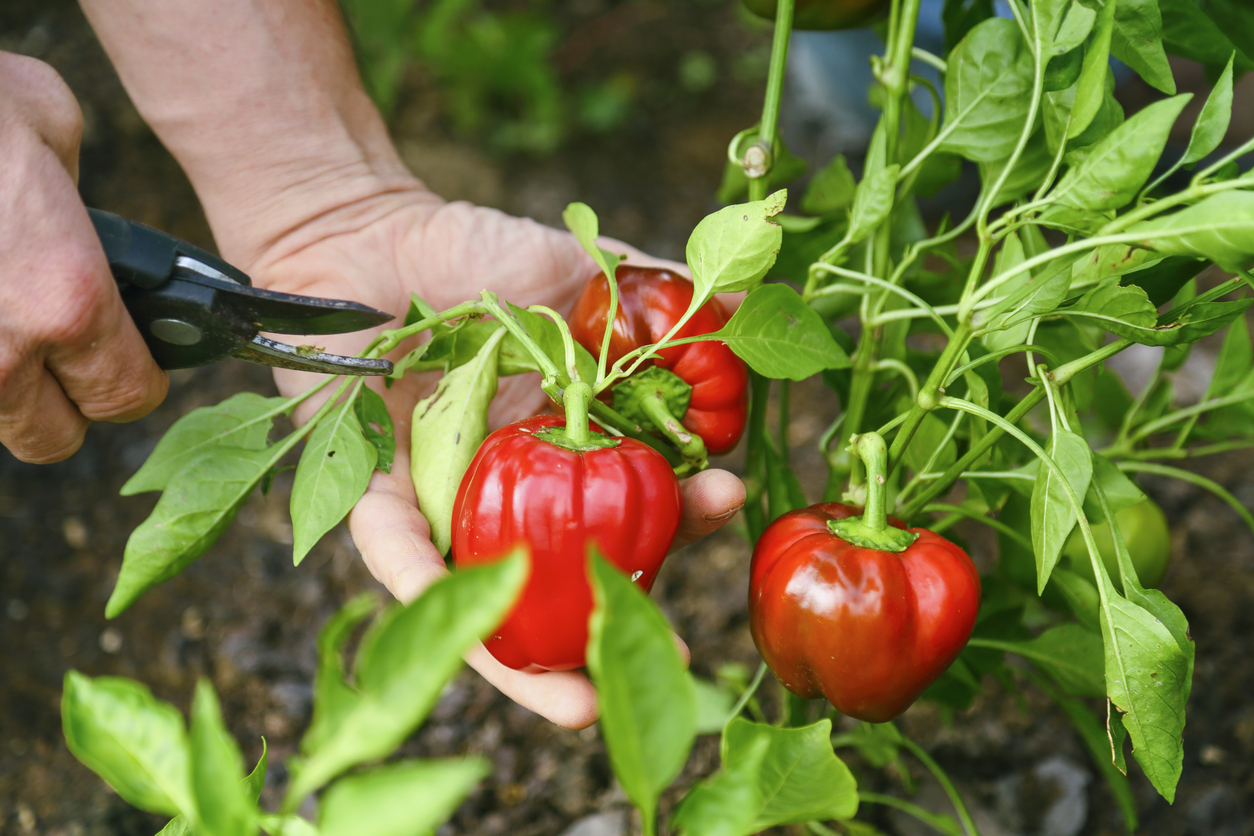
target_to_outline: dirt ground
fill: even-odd
[[[272,767],[262,799],[273,806],[287,780],[283,767],[309,720],[316,630],[353,593],[376,588],[342,529],[329,534],[299,568],[292,568],[287,503],[291,477],[251,500],[219,543],[183,575],[156,588],[112,624],[102,617],[128,534],[153,508],[154,496],[120,498],[117,491],[176,417],[238,391],[272,392],[266,370],[232,361],[172,375],[171,396],[153,415],[135,424],[93,426],[83,450],[65,463],[35,468],[0,451],[0,648],[0,807],[0,833],[58,836],[146,836],[160,829],[163,820],[133,810],[69,754],[61,736],[58,703],[65,670],[134,677],[186,710],[197,676],[209,676],[220,693],[228,724],[251,759],[267,737]],[[428,81],[413,73],[394,121],[399,144],[435,190],[555,223],[567,201],[584,199],[601,213],[603,230],[661,255],[680,258],[687,232],[714,204],[726,140],[756,120],[761,82],[733,82],[690,95],[673,85],[678,55],[700,50],[713,57],[721,73],[763,59],[767,35],[742,26],[730,5],[638,3],[607,7],[598,0],[570,4],[571,31],[603,32],[595,51],[567,72],[621,65],[643,78],[636,121],[612,136],[578,139],[549,159],[493,159],[447,133]],[[1230,510],[1206,493],[1181,483],[1147,479],[1143,484],[1172,519],[1174,562],[1162,589],[1185,610],[1197,645],[1197,666],[1185,733],[1185,768],[1174,806],[1166,804],[1134,765],[1132,779],[1143,834],[1250,836],[1254,822],[1254,539]],[[517,707],[466,670],[449,687],[429,721],[402,750],[408,756],[486,755],[496,767],[440,834],[620,836],[638,828],[612,775],[597,731],[566,732]],[[1070,836],[1122,832],[1114,801],[1065,718],[1034,690],[1013,696],[991,682],[971,710],[949,718],[928,704],[915,705],[899,723],[949,771],[972,806],[983,836]],[[57,66],[78,95],[86,115],[82,190],[87,201],[209,246],[209,234],[187,181],[134,112],[76,6],[67,0],[12,0],[0,8],[0,47],[35,55]],[[748,544],[726,531],[669,559],[653,594],[692,649],[694,671],[707,676],[722,663],[759,664],[747,627]],[[813,445],[834,408],[834,399],[818,387],[796,387],[792,435],[812,489],[822,479]],[[1230,455],[1199,468],[1254,507],[1254,456]],[[663,808],[717,765],[717,738],[703,737]],[[850,757],[862,788],[903,795],[901,780]],[[923,826],[866,804],[864,817],[886,833],[914,836]],[[917,803],[948,812],[944,799],[916,763]],[[779,693],[770,681],[762,688],[772,713]],[[608,30],[591,25],[618,10]]]

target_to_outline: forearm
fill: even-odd
[[[82,5],[137,108],[187,172],[203,204],[222,251],[247,263],[293,227],[387,189],[413,183],[392,145],[381,117],[362,88],[338,9],[330,0],[82,0]]]

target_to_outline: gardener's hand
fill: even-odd
[[[286,291],[357,300],[402,316],[414,291],[439,309],[491,288],[517,304],[543,303],[567,311],[593,266],[570,235],[465,204],[443,204],[409,174],[392,145],[384,123],[358,81],[352,51],[333,0],[233,0],[154,4],[146,0],[82,0],[82,5],[138,109],[187,172],[204,207],[223,257],[250,273],[259,285]],[[404,601],[412,600],[445,570],[410,486],[407,450],[412,407],[432,381],[409,376],[384,394],[396,425],[398,449],[392,476],[377,474],[350,518],[350,529],[373,573]],[[467,656],[471,664],[511,698],[562,725],[581,728],[596,719],[591,685],[578,673],[521,674],[504,668],[480,648]],[[731,474],[707,471],[687,483],[682,540],[691,540],[720,526],[743,503],[743,488]],[[535,381],[506,380],[492,417],[497,424],[529,412],[544,402]],[[331,351],[354,354],[372,336],[368,333],[317,340]],[[304,388],[310,380],[295,373],[279,373],[280,388],[289,393]]]
[[[571,235],[465,203],[441,204],[415,184],[412,191],[391,193],[338,213],[320,216],[294,234],[294,244],[283,238],[248,270],[256,280],[270,288],[330,297],[353,298],[403,316],[413,290],[438,309],[449,307],[486,288],[519,305],[544,304],[565,312],[595,268]],[[390,389],[376,388],[388,403],[396,428],[397,452],[392,474],[375,473],[367,492],[349,517],[350,531],[372,573],[401,601],[410,601],[446,572],[442,558],[431,542],[429,526],[417,509],[408,460],[410,418],[416,401],[432,390],[432,375],[408,375]],[[467,660],[510,698],[563,726],[580,729],[596,719],[595,693],[585,676],[576,672],[530,674],[507,669],[478,644]],[[744,487],[726,471],[710,470],[688,479],[683,485],[684,517],[676,548],[718,529],[744,502]],[[493,409],[497,425],[535,413],[548,402],[534,375],[504,379]],[[367,334],[318,338],[334,352],[355,353],[370,339]],[[280,370],[275,375],[286,394],[302,391],[315,380],[312,375]],[[632,250],[632,263],[660,263]],[[317,406],[307,403],[305,415]]]
[[[0,246],[0,443],[23,461],[42,463],[60,461],[79,449],[90,420],[127,421],[146,415],[164,398],[168,376],[157,367],[123,305],[100,244],[76,189],[82,116],[72,93],[49,66],[31,58],[0,52]]]

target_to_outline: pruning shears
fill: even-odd
[[[393,319],[392,315],[355,302],[283,293],[252,287],[249,276],[221,259],[173,236],[105,211],[88,208],[124,302],[155,360],[165,370],[207,365],[230,356],[265,365],[341,375],[387,375],[394,370],[390,360],[331,355],[311,346],[295,346],[262,337],[260,332],[308,335],[346,333],[380,325]]]

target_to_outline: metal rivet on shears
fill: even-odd
[[[150,330],[153,335],[163,341],[174,345],[187,346],[194,345],[200,342],[203,336],[202,331],[193,324],[180,320],[167,318],[154,320],[150,324]]]

